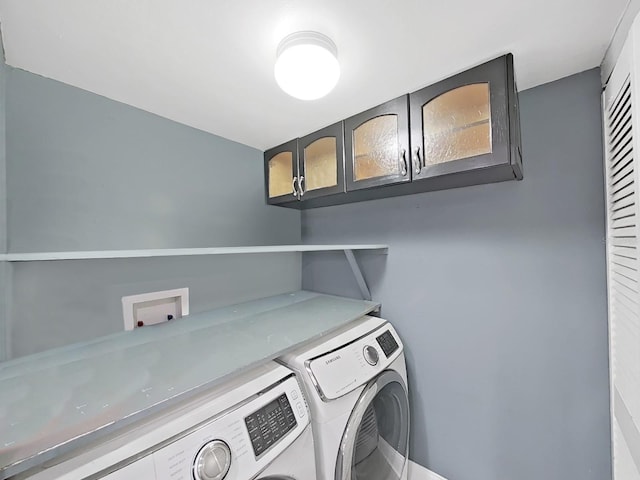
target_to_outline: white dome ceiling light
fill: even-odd
[[[274,71],[276,80],[281,89],[291,96],[303,100],[315,100],[327,95],[336,85],[340,75],[340,68],[337,58],[337,49],[334,43],[326,36],[317,32],[305,31],[293,33],[284,38],[280,43],[277,50],[277,57]]]

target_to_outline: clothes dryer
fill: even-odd
[[[314,446],[308,410],[303,393],[292,371],[273,362],[268,363],[231,379],[225,383],[111,437],[42,467],[37,471],[26,472],[18,478],[28,478],[32,480],[78,480],[82,479],[133,480],[313,480],[315,476]]]
[[[402,342],[393,326],[385,320],[373,317],[365,317],[281,357],[278,361],[295,371],[303,381],[311,413],[313,431],[315,436],[317,475],[318,480],[399,480],[407,478],[409,430],[409,407],[406,368]]]

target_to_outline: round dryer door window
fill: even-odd
[[[360,397],[350,417],[341,442],[336,467],[336,480],[400,480],[407,461],[409,428],[409,409],[406,384],[396,371],[385,371],[367,386]]]

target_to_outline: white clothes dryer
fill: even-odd
[[[402,342],[394,328],[385,320],[373,317],[365,317],[279,358],[279,362],[294,370],[302,378],[310,409],[316,449],[317,480],[399,480],[407,478],[409,430],[409,407],[406,368]]]
[[[228,380],[222,385],[129,428],[79,452],[40,467],[39,471],[26,472],[18,477],[33,480],[98,480],[313,480],[315,476],[315,455],[309,415],[304,396],[293,372],[272,361]]]

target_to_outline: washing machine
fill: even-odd
[[[307,405],[301,388],[292,371],[273,362],[267,363],[235,377],[221,385],[170,409],[84,449],[71,454],[18,477],[33,480],[78,480],[83,479],[128,480],[313,480],[316,476],[314,445]]]
[[[384,319],[366,316],[334,332],[281,357],[277,361],[294,370],[302,381],[309,404],[316,449],[317,480],[395,480],[406,479],[409,447],[409,407],[406,368],[402,342],[393,326]]]

